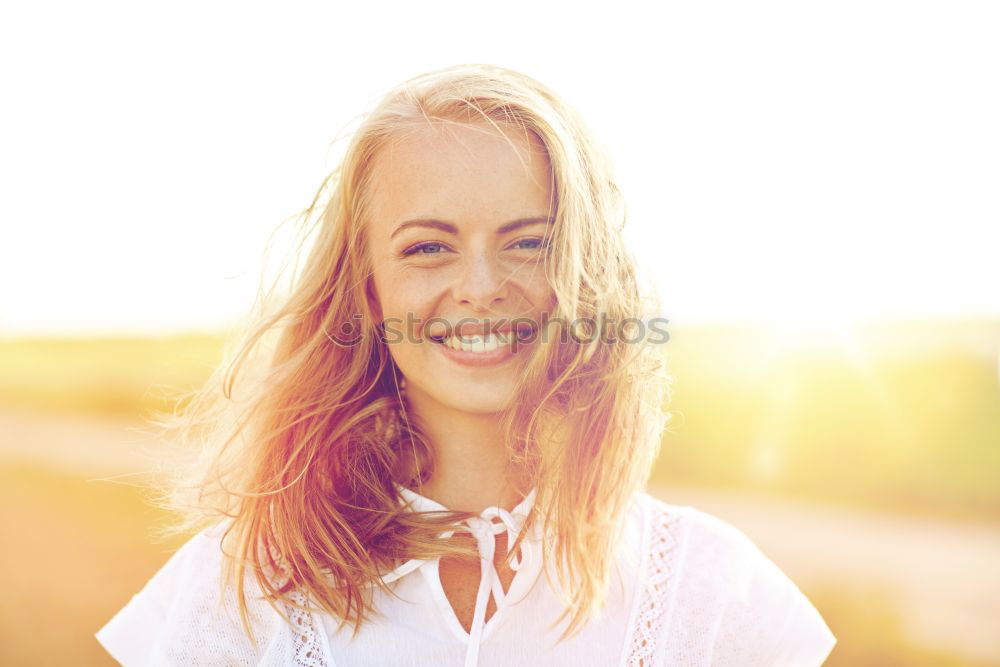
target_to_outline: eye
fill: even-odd
[[[433,249],[446,247],[442,244],[437,242],[429,242],[415,245],[402,252],[403,256],[409,256],[417,254],[423,255],[440,254],[438,251],[426,251],[428,248]]]
[[[523,243],[533,244],[531,243],[538,244],[532,247],[523,248],[519,248],[521,249],[534,250],[543,248],[547,248],[549,244],[547,240],[540,238],[525,238],[517,241],[512,245],[516,246]]]

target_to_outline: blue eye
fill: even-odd
[[[534,243],[539,244],[533,247],[525,248],[522,249],[534,250],[543,248],[547,248],[549,244],[547,240],[539,238],[530,238],[526,239],[522,239],[514,243],[515,246],[524,243]]]
[[[402,252],[403,256],[425,255],[440,254],[447,249],[444,244],[437,242],[424,242],[411,247]],[[549,247],[549,244],[547,240],[539,238],[527,238],[515,242],[512,246],[514,249],[525,250],[537,250]],[[533,246],[525,247],[518,247],[521,243],[537,244]]]
[[[410,248],[403,252],[404,257],[416,254],[441,254],[437,252],[421,252],[429,248],[444,248],[443,244],[435,242],[431,242],[427,243],[419,244]]]

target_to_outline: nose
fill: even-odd
[[[503,271],[496,260],[485,253],[477,253],[467,259],[453,287],[453,297],[457,303],[483,311],[489,311],[507,300],[509,276]]]

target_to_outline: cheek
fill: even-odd
[[[435,314],[434,310],[440,294],[434,290],[434,286],[414,275],[396,277],[386,282],[382,290],[382,316],[387,328],[405,335],[404,343],[414,343],[422,339],[422,332],[427,320]],[[405,345],[396,351],[401,354],[406,354],[411,345]]]
[[[382,309],[384,317],[398,316],[398,312],[405,304],[409,297],[408,293],[411,287],[410,277],[393,265],[392,257],[388,257],[381,262],[377,262],[373,270],[372,277],[373,281],[377,287],[380,305]]]
[[[556,296],[554,291],[544,276],[539,280],[535,281],[528,287],[532,302],[538,309],[549,311],[556,305]]]
[[[409,312],[419,314],[433,303],[433,296],[432,285],[410,276],[399,278],[388,283],[385,288],[383,301],[386,314],[399,317]]]

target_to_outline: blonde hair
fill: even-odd
[[[543,269],[556,297],[555,310],[500,422],[511,463],[521,467],[538,493],[524,531],[509,549],[509,559],[534,521],[541,521],[556,567],[570,622],[560,641],[578,632],[603,606],[624,511],[634,493],[645,488],[669,414],[665,411],[670,382],[662,354],[648,341],[607,340],[603,335],[583,341],[569,323],[637,320],[658,311],[656,300],[639,285],[634,260],[624,243],[625,210],[609,161],[578,115],[549,89],[526,75],[496,66],[462,64],[409,79],[386,94],[355,130],[342,160],[300,217],[302,235],[296,257],[309,245],[306,260],[284,294],[274,286],[226,349],[226,359],[203,386],[187,394],[172,415],[161,415],[158,423],[182,451],[192,452],[165,478],[155,502],[179,514],[161,535],[185,534],[226,519],[227,582],[235,578],[242,622],[249,635],[243,576],[249,567],[272,607],[297,588],[357,632],[374,609],[367,593],[371,584],[389,590],[379,575],[408,559],[454,554],[477,555],[471,544],[445,543],[438,535],[472,512],[422,513],[403,510],[396,485],[421,484],[433,475],[434,446],[407,417],[397,368],[374,320],[371,256],[362,232],[371,192],[373,161],[386,142],[426,122],[482,122],[535,135],[544,145],[550,162],[555,196],[555,220]],[[330,335],[353,327],[358,343],[348,346],[333,343]]]

